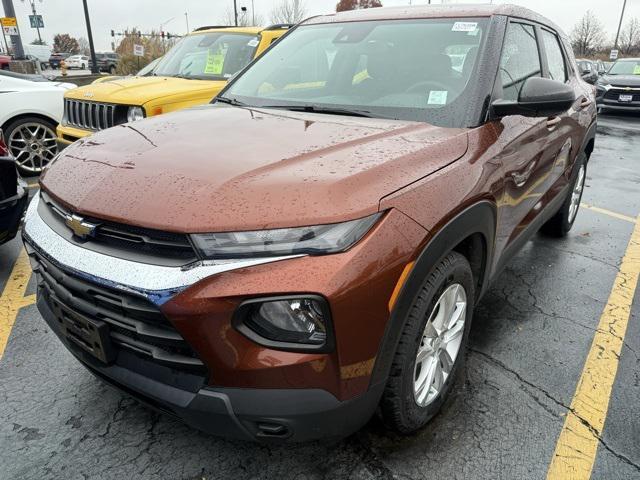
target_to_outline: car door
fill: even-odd
[[[550,140],[549,136],[558,128],[558,119],[524,117],[519,115],[512,115],[493,121],[501,151],[497,156],[503,170],[503,192],[498,208],[498,222],[496,234],[496,253],[499,258],[503,252],[515,244],[515,240],[531,225],[541,211],[542,200],[548,188],[553,167],[553,157],[544,151]],[[499,68],[499,72],[493,97],[513,101],[517,101],[524,82],[529,78],[544,75],[538,28],[535,24],[517,19],[508,23],[504,39]]]
[[[571,69],[567,51],[563,47],[563,43],[555,31],[542,25],[539,30],[544,61],[543,65],[545,74],[548,78],[566,83],[574,89],[576,99],[571,109],[556,118],[557,126],[549,131],[545,148],[545,152],[553,163],[553,168],[546,186],[548,194],[543,198],[542,207],[549,205],[569,182],[569,176],[565,175],[571,168],[582,146],[581,142],[592,120],[595,109],[593,90],[577,77],[575,70]]]

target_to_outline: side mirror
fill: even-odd
[[[492,108],[494,116],[501,117],[511,115],[520,115],[530,117],[549,117],[558,115],[565,112],[570,109],[576,99],[574,90],[568,85],[560,81],[539,77],[530,77],[524,82],[517,101],[499,99],[492,103]]]

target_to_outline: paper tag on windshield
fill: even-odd
[[[447,91],[440,91],[432,90],[429,95],[428,102],[428,104],[433,105],[445,105],[447,100]]]
[[[476,30],[477,26],[477,22],[455,22],[452,28],[452,31],[457,32],[472,32]]]
[[[259,42],[258,40],[254,38],[255,39],[250,40],[247,45],[250,47],[254,47],[258,46]]]
[[[638,64],[634,66],[633,74],[636,75],[640,75],[640,64]]]

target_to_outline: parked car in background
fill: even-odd
[[[207,103],[224,87],[229,79],[247,65],[287,31],[289,26],[277,25],[268,28],[250,27],[203,27],[181,39],[156,65],[152,75],[121,78],[88,85],[69,92],[65,95],[65,115],[62,124],[58,129],[59,144],[63,147],[94,132],[128,122],[133,122],[148,117]]]
[[[75,68],[76,69],[87,69],[89,65],[89,57],[84,55],[72,55],[63,60],[67,68],[71,69]]]
[[[163,57],[159,57],[148,64],[137,72],[135,76],[141,77],[148,76],[152,75],[156,67]],[[102,76],[93,81],[92,84],[97,84],[107,82],[111,82],[122,79],[129,78],[133,77],[133,75],[123,76],[114,76],[110,75],[108,76]]]
[[[11,56],[4,55],[0,54],[0,70],[9,70],[10,66],[11,58],[12,60]]]
[[[117,53],[109,52],[105,53],[96,53],[96,59],[98,64],[98,68],[100,72],[107,72],[114,76],[117,68],[119,58]],[[92,65],[92,61],[89,57],[89,69]]]
[[[40,45],[27,44],[23,45],[25,54],[32,59],[38,61],[42,69],[46,69],[49,65],[50,58],[52,53],[52,47],[45,45]]]
[[[300,24],[240,74],[210,104],[104,130],[67,148],[45,172],[25,220],[24,241],[38,280],[38,307],[48,326],[89,371],[145,402],[212,433],[249,440],[303,440],[349,435],[379,411],[390,428],[405,434],[420,429],[441,409],[462,369],[474,308],[510,259],[541,228],[554,237],[566,235],[576,220],[597,125],[593,88],[578,75],[569,39],[553,23],[529,10],[511,5],[445,5],[366,9],[314,17]],[[195,77],[233,75],[255,50],[227,64],[217,55],[222,42],[229,56],[238,41],[250,47],[260,40],[218,32],[188,37],[157,66],[157,75],[170,71]],[[453,67],[452,55],[464,55],[460,70]]]
[[[597,98],[597,105],[602,110],[610,109],[614,110],[635,111],[640,111],[640,58],[626,58],[617,60],[611,67],[606,74],[600,77],[596,84]]]
[[[69,53],[52,53],[49,59],[49,66],[53,69],[59,69],[60,67],[60,62],[72,55]]]
[[[40,173],[43,167],[47,165],[57,153],[55,129],[62,117],[63,111],[63,96],[66,91],[77,86],[72,84],[53,82],[39,79],[35,81],[28,78],[7,72],[1,72],[0,77],[0,110],[0,128],[4,131],[5,139],[11,156],[15,158],[22,173],[31,175]]]
[[[28,202],[28,193],[26,181],[22,180],[18,173],[15,160],[11,157],[4,141],[2,129],[0,131],[0,245],[4,244],[12,239],[16,236]]]
[[[591,84],[595,84],[599,76],[597,68],[595,64],[591,60],[583,59],[577,59],[577,64],[582,77],[586,82]]]

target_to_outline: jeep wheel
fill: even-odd
[[[115,75],[116,71],[116,67],[112,65],[112,66],[109,67],[109,72],[111,75]]]
[[[412,433],[426,424],[440,409],[450,392],[457,375],[461,370],[473,313],[474,285],[473,275],[467,259],[459,253],[452,252],[437,265],[424,282],[409,312],[391,368],[390,376],[381,401],[382,416],[389,427],[403,434]]]

